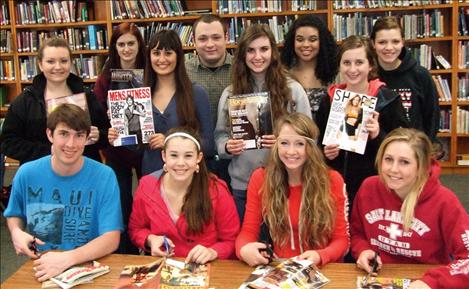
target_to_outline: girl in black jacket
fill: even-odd
[[[324,98],[320,105],[316,120],[321,133],[319,143],[322,143],[327,124],[333,95],[336,89],[343,89],[357,93],[377,97],[375,111],[371,117],[363,120],[362,124],[369,134],[364,155],[339,149],[339,144],[328,145],[324,146],[324,154],[329,165],[343,175],[345,181],[349,199],[349,204],[353,203],[354,197],[363,180],[369,176],[377,174],[374,165],[377,151],[386,134],[395,128],[408,126],[403,107],[398,94],[386,88],[384,83],[376,78],[376,62],[368,41],[358,36],[349,36],[342,44],[338,52],[339,72],[344,83],[329,87],[329,97]]]
[[[92,124],[88,144],[85,148],[84,155],[101,162],[99,149],[107,144],[107,115],[93,94],[89,91],[85,91],[82,78],[70,73],[72,65],[71,52],[67,42],[61,38],[51,38],[44,42],[38,52],[38,63],[42,72],[34,77],[32,85],[24,89],[22,93],[14,99],[9,108],[4,121],[0,140],[2,153],[9,157],[18,160],[21,164],[42,157],[51,153],[51,144],[46,136],[47,106],[48,100],[81,93],[85,93],[87,105]]]

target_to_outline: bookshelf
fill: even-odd
[[[237,0],[191,0],[181,1],[185,6],[166,6],[166,14],[162,14],[161,9],[143,5],[141,1],[118,0],[96,1],[76,0],[91,5],[88,9],[89,15],[87,21],[62,23],[36,24],[16,24],[16,16],[15,10],[18,4],[29,1],[5,1],[9,11],[9,23],[2,23],[0,31],[8,31],[12,37],[10,52],[2,52],[0,56],[2,63],[9,61],[15,75],[14,79],[0,80],[7,104],[27,85],[31,84],[31,80],[21,80],[21,62],[34,56],[35,52],[18,52],[18,45],[16,40],[18,33],[35,32],[66,31],[70,29],[84,30],[91,25],[106,32],[105,42],[109,41],[113,27],[123,22],[132,22],[141,27],[144,38],[148,39],[150,33],[167,25],[176,29],[184,36],[183,42],[185,51],[192,51],[191,25],[200,13],[215,13],[226,19],[230,40],[228,48],[236,48],[237,38],[241,35],[243,25],[260,22],[274,26],[287,28],[296,15],[313,13],[322,19],[339,40],[345,38],[347,34],[340,36],[336,30],[343,19],[358,17],[364,19],[361,26],[371,28],[373,17],[388,15],[407,17],[407,27],[411,22],[413,13],[415,18],[429,19],[427,33],[416,38],[406,39],[406,46],[419,49],[422,44],[429,45],[436,54],[440,54],[451,63],[451,68],[430,69],[431,74],[447,80],[452,95],[452,99],[440,101],[440,108],[451,113],[451,120],[448,131],[438,133],[438,137],[443,141],[448,150],[447,159],[441,162],[444,173],[460,173],[469,174],[469,165],[459,165],[457,160],[469,155],[469,131],[461,132],[457,130],[458,122],[465,121],[458,117],[462,110],[469,110],[469,101],[467,92],[469,88],[469,62],[465,59],[460,66],[461,44],[469,45],[469,35],[458,35],[459,14],[461,10],[469,12],[469,0],[458,0],[384,1],[393,6],[385,7],[344,6],[348,4],[364,3],[371,6],[379,1],[361,1],[341,0],[337,1]],[[78,49],[73,51],[74,60],[92,57],[102,59],[95,65],[100,67],[107,54],[107,49]],[[418,5],[396,7],[396,2],[413,2]],[[0,109],[0,116],[4,116],[7,109],[4,105]],[[89,78],[84,81],[92,86],[95,79]],[[126,11],[127,16],[117,15],[119,11]],[[278,32],[280,46],[283,31]],[[156,0],[143,2],[158,4]],[[354,32],[367,34],[368,30]],[[407,30],[414,33],[412,25]],[[183,9],[187,13],[178,13]],[[167,11],[172,8],[173,14]],[[466,90],[462,90],[465,84]]]

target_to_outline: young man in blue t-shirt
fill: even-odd
[[[87,113],[74,104],[61,104],[48,116],[46,133],[52,145],[51,155],[23,164],[19,169],[13,181],[12,191],[8,206],[4,213],[16,253],[26,255],[34,259],[35,278],[41,282],[59,274],[71,266],[102,257],[111,253],[117,249],[120,238],[120,233],[123,229],[118,186],[114,172],[108,167],[82,155],[89,136],[91,123]],[[39,251],[50,250],[62,250],[59,252],[37,253],[36,246]]]

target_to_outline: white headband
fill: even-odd
[[[164,141],[164,144],[165,146],[168,141],[169,140],[174,137],[183,137],[188,138],[193,141],[196,145],[199,151],[201,150],[201,148],[199,142],[192,136],[184,132],[176,132],[167,136]]]
[[[314,143],[318,143],[317,142],[316,140],[305,136],[297,135],[279,135],[277,139],[281,137],[300,137],[305,139]]]

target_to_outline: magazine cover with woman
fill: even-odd
[[[375,97],[340,89],[336,89],[334,93],[329,116],[323,140],[323,145],[339,144],[339,148],[344,150],[351,151],[356,153],[363,154],[365,149],[368,138],[368,131],[366,130],[363,122],[367,120],[375,109],[377,98]]]

